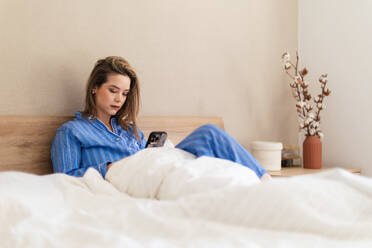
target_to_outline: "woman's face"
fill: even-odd
[[[102,120],[107,121],[109,120],[111,116],[115,115],[125,102],[130,89],[130,79],[128,76],[119,74],[112,73],[107,75],[107,81],[100,86],[102,87],[96,87],[92,90],[95,92],[95,99],[97,111],[97,117]]]

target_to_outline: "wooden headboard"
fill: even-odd
[[[50,153],[51,143],[55,135],[57,129],[65,122],[73,119],[73,117],[61,116],[0,116],[0,171],[10,170],[19,171],[43,175],[52,173],[52,165],[50,157]],[[138,120],[138,126],[144,132],[146,139],[151,131],[166,131],[170,140],[176,145],[180,141],[195,129],[203,124],[212,123],[224,129],[223,118],[215,117],[140,117]]]

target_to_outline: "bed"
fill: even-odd
[[[316,174],[287,178],[280,178],[261,183],[251,170],[230,161],[206,157],[195,158],[190,154],[171,147],[145,149],[132,156],[114,163],[104,179],[95,169],[89,169],[81,179],[62,174],[53,174],[49,154],[51,141],[57,128],[73,117],[29,116],[0,116],[0,233],[1,247],[192,247],[372,247],[372,179],[356,175],[341,169],[335,169]],[[168,132],[171,141],[175,144],[197,127],[206,123],[213,123],[223,128],[223,119],[214,117],[141,117],[138,124],[146,135],[152,130],[164,130]]]
[[[60,126],[65,122],[73,119],[75,117],[67,116],[0,116],[0,171],[7,170],[14,170],[43,175],[52,173],[52,167],[50,157],[50,145],[57,129]],[[147,138],[150,132],[156,130],[162,130],[167,131],[170,140],[176,144],[189,134],[193,130],[199,126],[207,123],[211,123],[216,125],[223,129],[224,126],[222,118],[216,117],[187,117],[183,116],[175,117],[155,117],[148,116],[144,117],[140,117],[137,123]]]

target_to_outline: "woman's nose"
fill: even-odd
[[[115,97],[115,101],[120,102],[122,101],[122,97],[124,97],[120,94],[117,94]]]

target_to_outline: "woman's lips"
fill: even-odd
[[[111,108],[116,109],[120,109],[120,107],[118,106],[112,106],[111,104]]]

